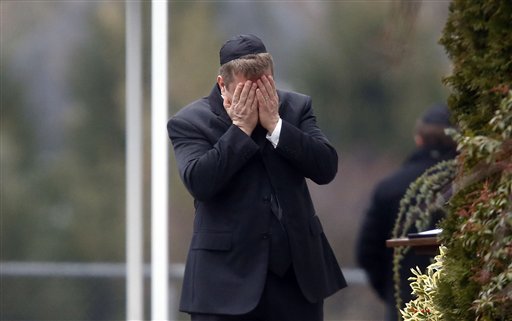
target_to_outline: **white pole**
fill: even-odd
[[[152,264],[151,271],[151,320],[169,320],[169,290],[168,215],[168,138],[166,128],[168,113],[167,91],[168,85],[167,71],[168,67],[167,60],[168,56],[167,52],[168,48],[167,29],[168,25],[167,18],[167,0],[153,0],[151,9],[152,23],[152,38],[151,47],[152,65],[151,78],[152,102],[151,129],[152,140],[151,151],[151,169],[152,173],[151,186],[152,238],[151,249]]]
[[[144,320],[143,291],[144,274],[143,267],[143,231],[142,208],[142,125],[142,84],[141,9],[140,0],[125,1],[126,15],[126,109],[126,215],[126,258],[127,262],[126,279],[126,296],[127,300],[126,313],[127,320]]]

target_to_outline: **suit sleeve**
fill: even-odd
[[[210,199],[223,189],[236,172],[258,151],[258,145],[237,127],[232,124],[213,146],[199,128],[197,124],[193,124],[186,119],[175,117],[169,120],[167,127],[174,149],[179,172],[184,184],[195,199],[204,201]]]
[[[311,105],[311,98],[308,97],[297,127],[284,119],[282,125],[279,141],[276,151],[284,157],[306,177],[318,184],[326,184],[333,180],[336,175],[338,167],[338,156],[336,150],[331,145],[316,123],[316,118],[313,113]]]

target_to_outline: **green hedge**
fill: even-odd
[[[445,320],[512,320],[512,145],[511,141],[512,121],[512,99],[509,93],[512,82],[512,0],[455,0],[451,3],[449,16],[441,41],[453,63],[453,73],[444,80],[452,91],[448,103],[460,131],[459,141],[460,155],[457,160],[459,169],[454,185],[456,192],[449,205],[449,215],[442,225],[444,230],[442,238],[447,249],[443,264],[443,271],[435,301]]]

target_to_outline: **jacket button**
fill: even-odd
[[[265,240],[270,238],[270,233],[262,233],[262,239],[264,239]]]
[[[263,195],[263,200],[266,202],[270,201],[270,195],[265,195],[264,197]]]

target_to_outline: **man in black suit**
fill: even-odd
[[[394,296],[393,265],[393,250],[386,247],[385,241],[390,238],[399,210],[400,202],[410,184],[413,182],[429,168],[442,161],[453,159],[456,155],[456,145],[450,136],[445,134],[445,129],[451,127],[448,107],[444,105],[433,105],[419,118],[416,125],[414,139],[416,144],[416,148],[397,171],[391,174],[379,183],[374,190],[370,206],[366,212],[358,239],[356,252],[358,263],[365,270],[374,291],[385,303],[387,308],[385,321],[398,321],[398,313]],[[431,263],[431,257],[426,255],[417,255],[413,251],[409,251],[401,262],[400,295],[403,305],[412,299],[409,277],[412,276],[410,269],[417,266],[424,270]],[[437,223],[434,217],[433,226]]]
[[[194,198],[195,211],[194,230],[187,260],[180,306],[180,310],[191,314],[192,320],[216,320],[315,321],[323,319],[323,299],[347,285],[317,216],[306,184],[306,177],[319,184],[326,184],[333,180],[337,172],[338,160],[337,153],[317,126],[311,105],[311,98],[301,94],[276,90],[273,78],[273,62],[262,41],[254,35],[239,35],[227,41],[220,50],[220,71],[210,95],[188,105],[168,121],[168,133],[173,145],[180,175],[185,185]]]

